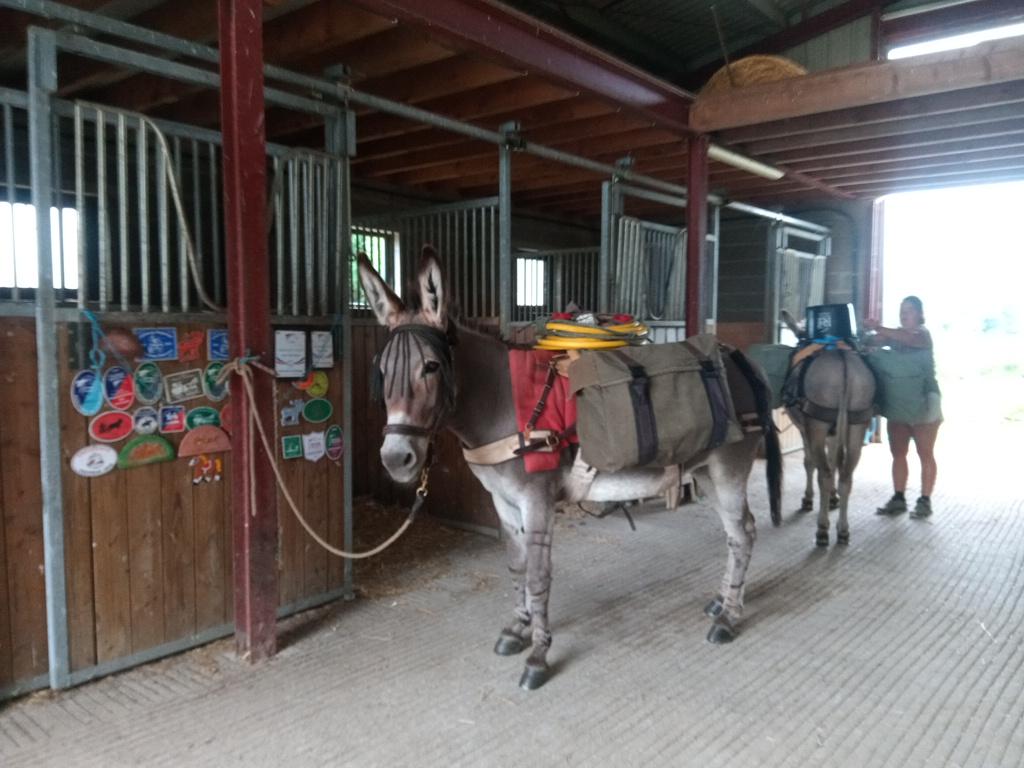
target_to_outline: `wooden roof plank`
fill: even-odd
[[[1024,79],[1024,42],[1010,39],[962,51],[941,53],[855,66],[792,78],[699,98],[691,109],[690,117],[692,129],[705,133],[888,101],[894,101],[936,93]]]

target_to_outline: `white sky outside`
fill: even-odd
[[[6,202],[0,202],[0,287],[38,288],[37,234],[36,230],[35,209],[31,204],[16,203],[12,206]],[[70,208],[62,208],[63,231],[64,273],[67,284],[63,285],[58,245],[60,237],[57,208],[51,208],[51,235],[54,253],[53,264],[53,281],[56,288],[76,289],[78,285],[78,273],[77,210]]]
[[[922,299],[929,327],[954,331],[980,331],[985,318],[1008,314],[1016,319],[1017,328],[1024,331],[1024,181],[990,185],[893,194],[885,198],[883,308],[883,325],[897,326],[900,299],[913,293]]]

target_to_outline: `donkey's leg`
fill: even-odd
[[[526,603],[525,583],[527,564],[527,550],[525,534],[518,508],[506,501],[495,493],[492,497],[501,520],[506,541],[506,553],[508,566],[512,579],[515,598],[515,604],[512,622],[502,629],[494,649],[496,654],[506,656],[518,654],[530,644],[530,616]]]
[[[756,537],[756,526],[748,505],[746,487],[757,447],[757,438],[749,436],[742,441],[716,449],[709,457],[707,467],[709,499],[718,511],[727,536],[728,556],[721,587],[721,610],[715,613],[713,625],[706,638],[711,642],[718,644],[729,642],[737,635],[736,625],[742,616],[745,579]]]
[[[850,425],[847,445],[843,463],[838,469],[839,514],[837,524],[837,544],[845,545],[849,543],[849,529],[847,515],[849,499],[852,489],[852,477],[859,460],[867,425]]]
[[[803,446],[803,464],[805,471],[806,478],[805,489],[798,512],[803,513],[812,511],[814,506],[814,482],[815,466],[805,428],[801,430]]]
[[[833,485],[833,470],[830,462],[827,430],[828,425],[820,421],[809,420],[807,426],[807,450],[817,471],[819,494],[817,528],[815,541],[818,546],[828,546],[830,523],[829,517],[830,501]]]
[[[526,578],[526,596],[527,608],[532,624],[532,649],[526,661],[524,670],[519,685],[526,690],[533,690],[543,685],[551,675],[546,659],[552,640],[549,628],[548,614],[551,580],[551,548],[554,519],[554,507],[550,497],[528,499],[523,505],[524,533],[527,555]]]

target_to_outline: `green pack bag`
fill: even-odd
[[[792,346],[777,344],[752,344],[746,351],[746,355],[759,365],[768,380],[772,395],[772,409],[783,407],[783,389],[790,367],[790,361],[795,350]]]
[[[923,349],[896,351],[889,349],[874,349],[863,357],[875,373],[878,386],[877,402],[880,414],[891,421],[908,424],[920,424],[929,420],[929,396],[939,394],[934,375],[934,358],[931,350]]]
[[[702,451],[742,439],[743,435],[735,415],[717,339],[710,335],[699,335],[680,343],[649,345],[602,351],[585,351],[569,368],[570,391],[576,396],[578,434],[582,458],[600,471],[614,471],[635,466],[668,466],[684,463]]]

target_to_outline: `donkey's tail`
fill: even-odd
[[[841,471],[847,459],[849,434],[849,369],[845,350],[838,350],[843,369],[840,399],[837,416],[836,429],[836,452],[834,466],[837,471]]]
[[[749,359],[741,351],[735,350],[730,355],[749,383],[755,399],[758,415],[764,438],[766,458],[766,469],[771,522],[775,526],[781,525],[781,505],[783,464],[778,430],[772,417],[771,408],[772,395],[770,387],[761,374],[754,368]]]

